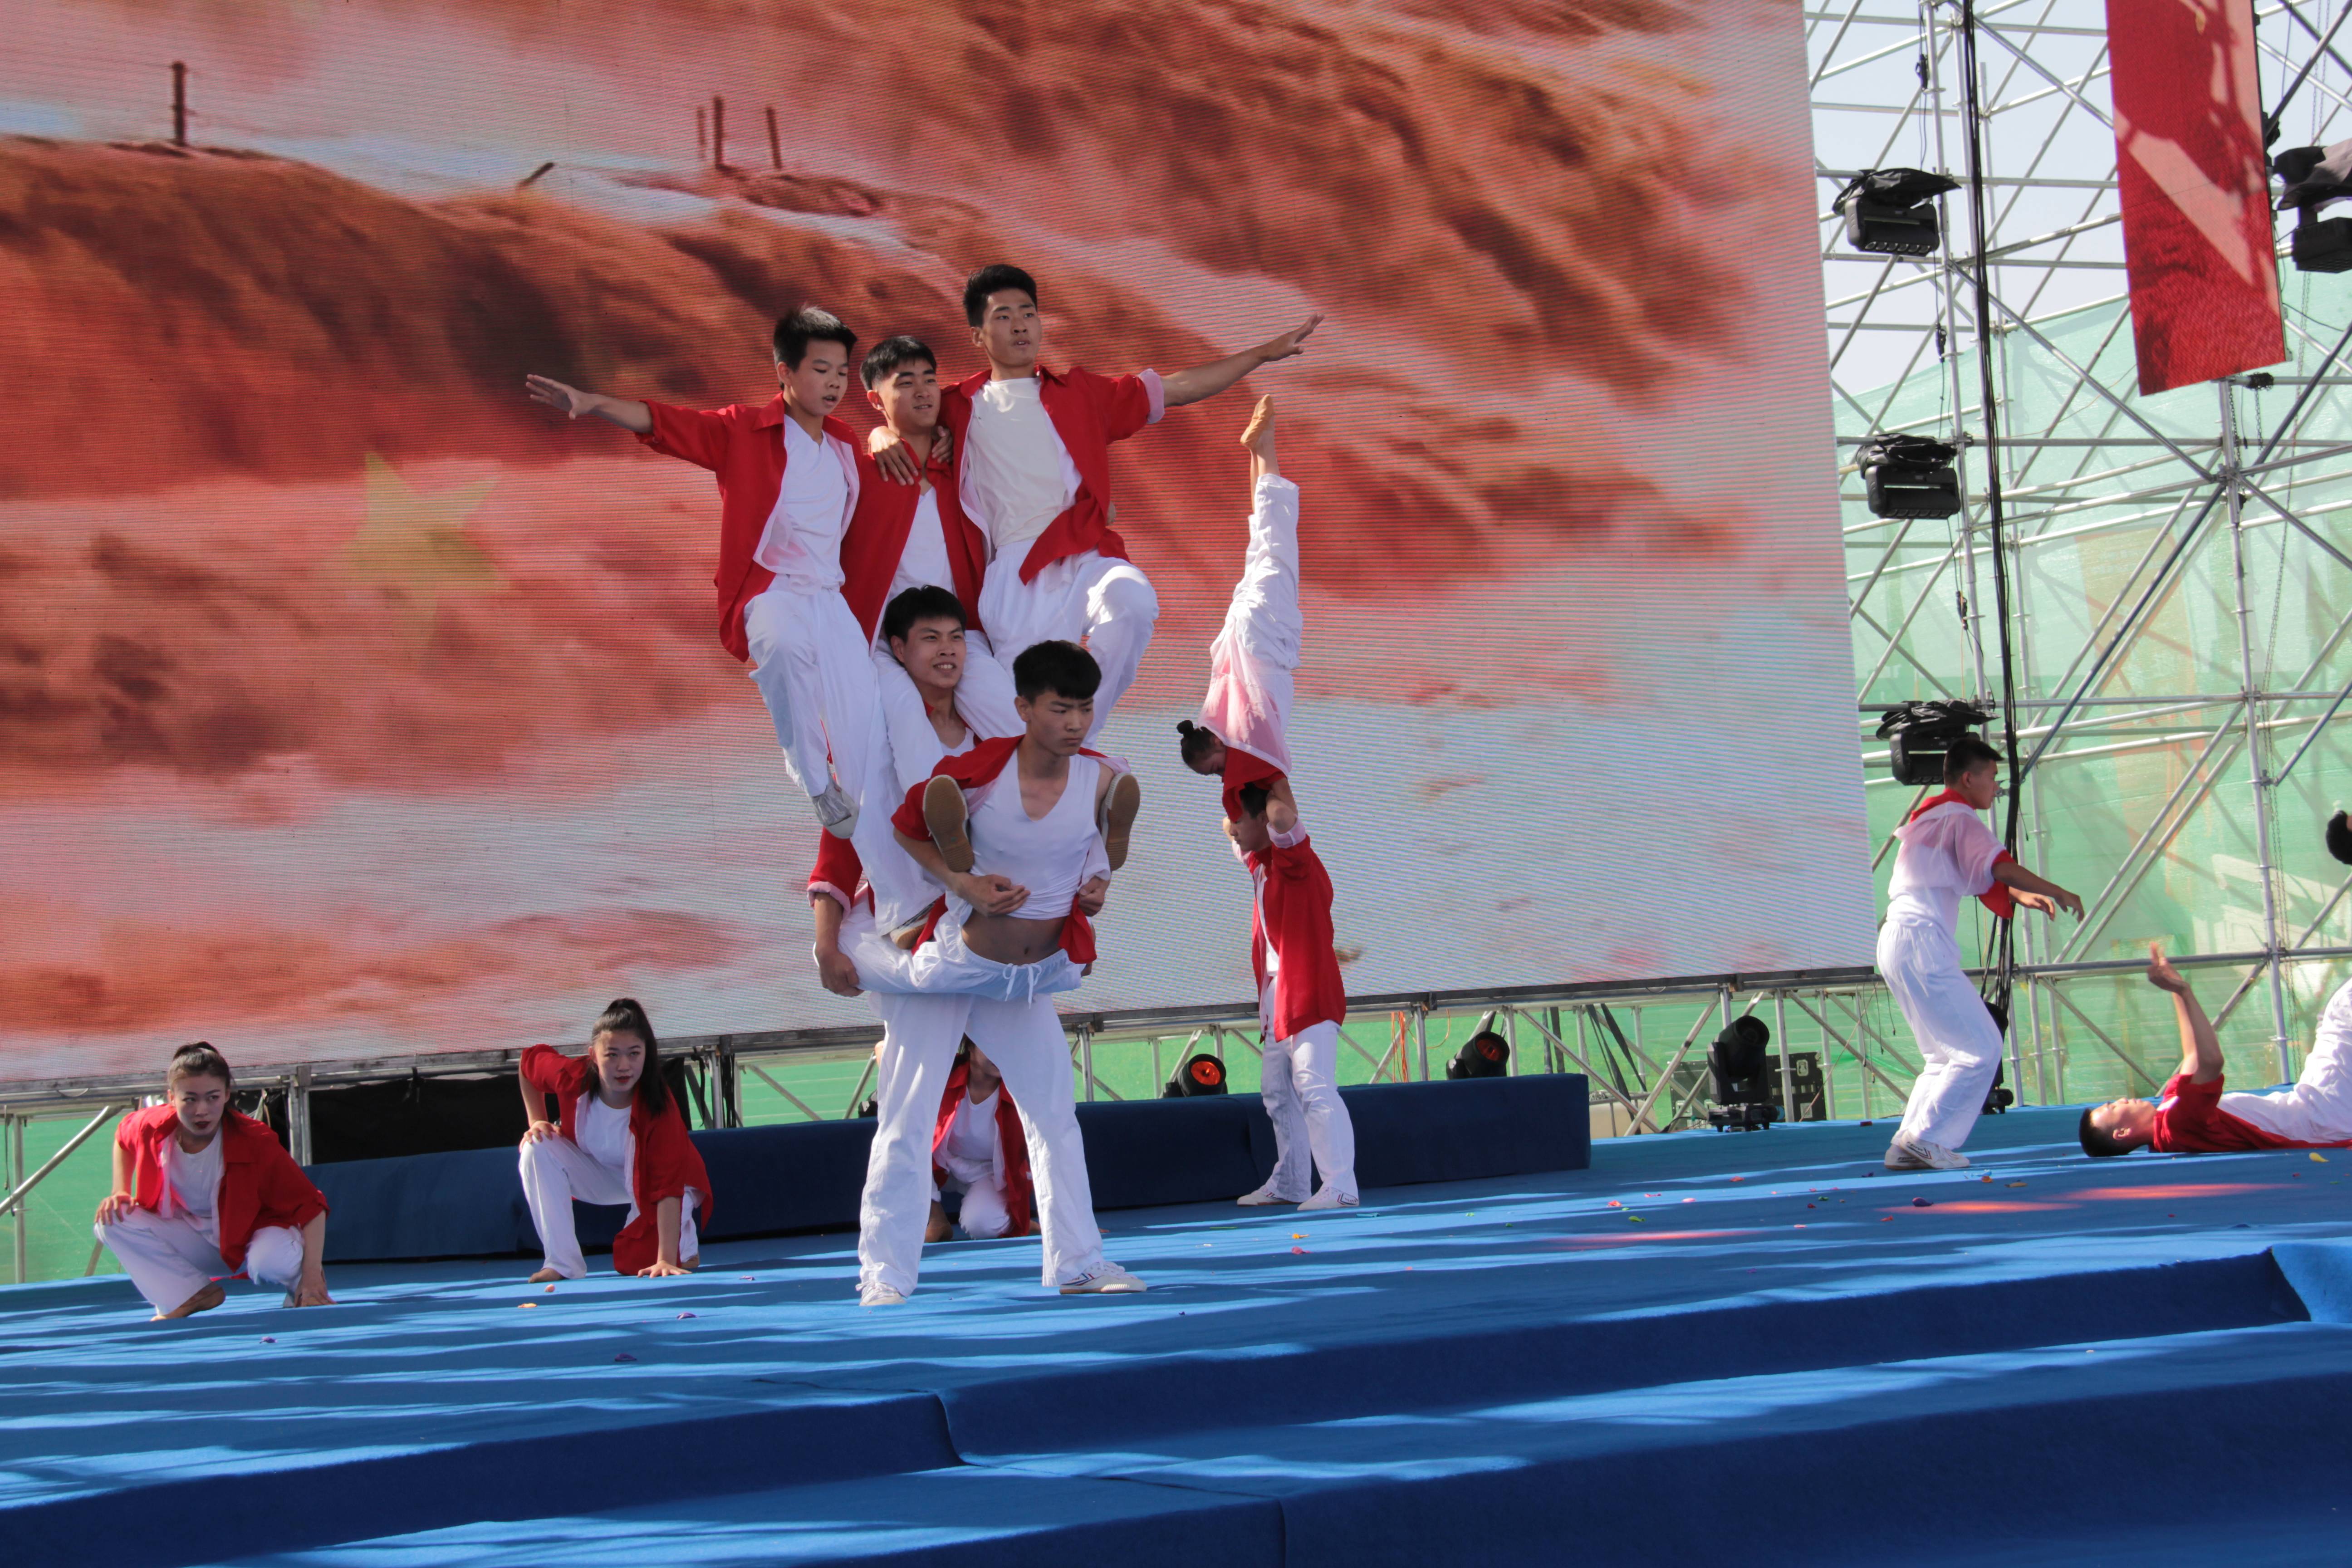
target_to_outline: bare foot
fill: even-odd
[[[565,1278],[558,1271],[551,1268],[542,1268],[528,1277],[527,1282],[534,1284],[547,1284],[560,1281]]]
[[[947,1241],[952,1236],[952,1226],[946,1215],[943,1206],[935,1201],[931,1205],[925,1235],[926,1245]]]
[[[170,1311],[157,1314],[156,1321],[173,1320],[184,1318],[219,1307],[226,1300],[226,1291],[217,1282],[208,1282],[175,1309]]]
[[[1275,405],[1271,395],[1261,397],[1241,438],[1241,444],[1252,454],[1252,479],[1279,476],[1275,440]]]

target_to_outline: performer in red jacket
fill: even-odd
[[[1237,1201],[1247,1206],[1297,1202],[1310,1209],[1357,1205],[1352,1123],[1337,1089],[1339,1028],[1346,1015],[1346,995],[1334,945],[1331,880],[1298,822],[1287,733],[1303,637],[1297,535],[1298,490],[1278,469],[1274,399],[1262,397],[1241,439],[1252,460],[1253,502],[1245,567],[1212,652],[1212,676],[1199,721],[1179,724],[1183,759],[1196,772],[1221,777],[1227,831],[1254,883],[1252,955],[1259,993],[1263,1040],[1262,1094],[1276,1133],[1278,1160],[1267,1183]],[[1324,1184],[1309,1196],[1309,1153]]]
[[[750,658],[791,774],[828,831],[847,838],[855,828],[872,748],[879,737],[879,698],[868,649],[871,626],[862,627],[844,597],[843,542],[861,486],[854,432],[831,415],[846,389],[856,336],[838,318],[811,306],[779,321],[772,342],[780,395],[766,404],[702,411],[596,395],[539,375],[526,378],[530,397],[573,418],[590,413],[628,430],[653,449],[709,468],[717,477],[722,505],[717,588],[720,642],[740,659]]]
[[[714,1203],[707,1170],[661,1075],[656,1037],[642,1005],[629,997],[610,1004],[592,1028],[589,1056],[575,1059],[542,1044],[526,1049],[518,1067],[528,1123],[520,1149],[523,1192],[545,1253],[545,1265],[529,1277],[534,1284],[585,1277],[571,1205],[574,1201],[629,1206],[628,1221],[613,1244],[614,1271],[648,1278],[686,1274],[698,1265],[698,1225],[707,1224]],[[560,1111],[552,1123],[546,1118],[546,1095],[556,1095]]]
[[[326,1201],[266,1126],[232,1108],[232,1069],[214,1047],[200,1041],[179,1048],[167,1069],[165,1103],[128,1114],[119,1123],[113,1148],[113,1188],[97,1210],[95,1231],[161,1319],[183,1318],[216,1307],[226,1299],[219,1279],[242,1273],[256,1284],[283,1289],[286,1306],[331,1305],[323,1273]]]
[[[951,435],[958,488],[964,510],[989,538],[990,562],[976,615],[1007,664],[1030,645],[1053,638],[1083,643],[1103,672],[1091,732],[1097,735],[1139,671],[1160,606],[1149,580],[1130,561],[1116,531],[1108,447],[1159,421],[1167,409],[1213,397],[1262,365],[1300,353],[1321,316],[1259,346],[1164,378],[1152,370],[1113,378],[1075,367],[1058,372],[1040,363],[1045,336],[1035,281],[1021,268],[997,263],[976,270],[967,280],[962,299],[969,326],[990,367],[946,389],[941,419]],[[878,430],[869,440],[886,446],[890,438]]]
[[[946,1241],[952,1232],[941,1199],[945,1193],[963,1194],[956,1222],[973,1240],[1027,1236],[1034,1203],[1024,1127],[1013,1098],[987,1055],[967,1038],[951,1069],[940,1105],[932,1139],[933,1197],[926,1243]]]

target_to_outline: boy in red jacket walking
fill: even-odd
[[[283,1289],[285,1306],[331,1305],[323,1273],[326,1201],[266,1126],[231,1107],[232,1072],[222,1055],[206,1042],[181,1047],[167,1069],[165,1103],[124,1116],[113,1144],[113,1191],[99,1205],[94,1230],[162,1320],[183,1318],[220,1306],[226,1298],[219,1279],[242,1273],[256,1284]]]

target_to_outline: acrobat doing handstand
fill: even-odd
[[[1301,824],[1291,785],[1287,732],[1303,638],[1296,483],[1281,476],[1276,454],[1274,400],[1260,400],[1241,440],[1251,458],[1253,503],[1244,569],[1213,649],[1211,678],[1200,721],[1179,724],[1183,761],[1196,772],[1222,778],[1225,831],[1253,881],[1252,945],[1263,1037],[1262,1095],[1276,1137],[1277,1161],[1266,1184],[1238,1200],[1244,1206],[1294,1203],[1310,1210],[1357,1205],[1352,1125],[1336,1082],[1340,1025],[1346,1016],[1346,994],[1334,943],[1332,882]],[[1309,1156],[1323,1185],[1309,1195]]]

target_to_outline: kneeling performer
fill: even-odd
[[[657,1042],[644,1009],[631,997],[610,1004],[592,1028],[589,1056],[573,1059],[543,1044],[525,1050],[518,1068],[529,1125],[520,1144],[520,1166],[525,1198],[544,1249],[544,1266],[529,1277],[533,1284],[583,1278],[586,1271],[571,1207],[573,1202],[630,1206],[627,1222],[613,1244],[614,1271],[642,1277],[682,1276],[698,1266],[698,1222],[707,1224],[713,1202],[708,1172],[660,1072]],[[546,1120],[546,1095],[559,1099],[558,1121]]]
[[[947,1241],[958,1225],[973,1240],[1027,1236],[1034,1201],[1024,1125],[1015,1103],[986,1054],[967,1040],[949,1078],[932,1139],[933,1199],[926,1242]],[[962,1200],[955,1224],[951,1226],[940,1199],[948,1193],[961,1193]]]

